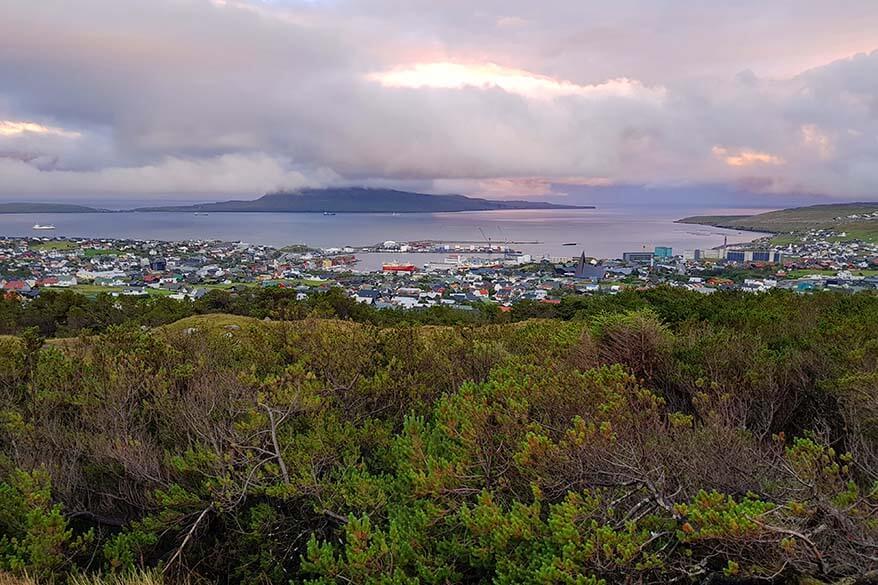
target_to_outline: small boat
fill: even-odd
[[[53,225],[49,224],[47,225],[36,224],[31,228],[34,230],[54,230],[57,228]]]
[[[576,242],[566,242],[568,243],[563,243],[562,246],[575,246],[579,244]]]
[[[322,215],[327,216],[334,216],[337,214],[334,212],[328,212],[326,211],[322,213],[324,214]]]

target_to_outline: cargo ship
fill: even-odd
[[[382,268],[383,272],[404,272],[413,273],[416,269],[415,264],[405,263],[383,263]]]

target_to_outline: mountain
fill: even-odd
[[[778,233],[783,232],[797,232],[815,229],[831,229],[839,231],[857,227],[878,225],[878,219],[868,219],[864,216],[878,212],[878,203],[859,202],[854,203],[826,204],[792,208],[746,216],[737,215],[715,216],[694,216],[676,220],[680,223],[698,224],[729,228]]]
[[[90,213],[105,212],[106,210],[77,205],[66,204],[48,203],[13,202],[9,203],[0,203],[0,214],[49,213]]]
[[[559,205],[550,203],[515,200],[499,201],[456,195],[434,195],[386,189],[351,187],[347,188],[310,189],[292,193],[286,192],[267,194],[255,200],[243,201],[232,201],[184,206],[171,206],[139,208],[133,211],[190,212],[308,212],[356,213],[389,212],[404,213],[476,211],[518,209],[571,209],[594,208],[590,206]]]

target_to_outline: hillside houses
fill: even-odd
[[[830,240],[824,232],[815,232],[770,254],[732,254],[734,247],[693,258],[672,255],[671,248],[661,248],[663,255],[652,255],[650,261],[594,258],[585,256],[534,261],[527,255],[507,255],[502,258],[469,258],[460,253],[442,262],[427,262],[413,270],[393,273],[358,271],[354,248],[319,250],[298,246],[282,249],[236,242],[202,241],[173,242],[76,238],[0,238],[0,291],[28,300],[46,289],[69,289],[90,294],[108,293],[117,296],[144,296],[161,295],[180,300],[198,300],[215,287],[235,291],[237,287],[294,288],[297,300],[338,286],[357,302],[378,308],[416,310],[437,306],[466,308],[485,303],[508,307],[518,302],[553,303],[567,295],[615,294],[627,288],[643,288],[666,285],[686,288],[704,294],[733,288],[758,294],[782,288],[802,293],[826,289],[854,292],[874,289],[878,283],[878,248],[866,242]],[[783,257],[783,264],[764,261],[762,257]]]

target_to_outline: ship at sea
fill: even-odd
[[[34,230],[54,230],[57,228],[53,225],[49,224],[48,225],[34,224],[32,228]]]
[[[384,263],[382,266],[382,270],[385,272],[404,272],[413,273],[416,269],[415,264],[405,263]]]
[[[337,213],[333,212],[324,211],[323,214],[325,216],[335,216],[336,214]]]

